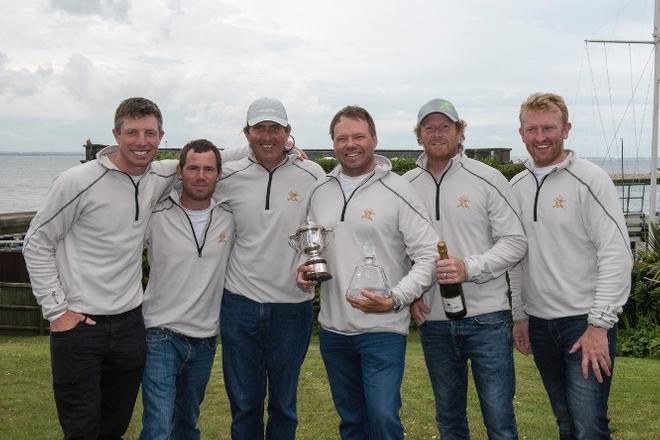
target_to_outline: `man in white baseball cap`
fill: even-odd
[[[460,118],[453,104],[445,99],[432,99],[420,108],[415,133],[418,142],[424,149],[417,162],[417,167],[404,175],[422,198],[440,238],[447,243],[450,258],[436,261],[438,283],[411,307],[411,313],[420,326],[425,359],[434,392],[438,430],[443,439],[466,439],[470,437],[466,410],[469,359],[483,417],[489,438],[518,439],[513,403],[515,380],[506,271],[524,257],[526,249],[526,240],[510,184],[499,171],[478,161],[468,158],[463,151],[466,123]],[[454,310],[445,306],[439,285],[462,283],[466,315],[459,319],[450,319]]]
[[[297,425],[296,400],[298,377],[309,343],[313,318],[312,307],[313,293],[299,289],[295,281],[298,255],[288,244],[288,238],[305,220],[307,200],[316,180],[325,174],[319,165],[289,152],[287,143],[291,130],[285,108],[279,100],[261,97],[249,106],[244,132],[251,150],[249,157],[229,164],[224,168],[220,186],[234,215],[237,227],[234,244],[230,255],[221,312],[221,331],[224,380],[232,412],[231,436],[235,439],[264,439],[264,399],[268,390],[268,418],[265,433],[267,439],[294,439]]]
[[[287,115],[286,111],[282,103],[276,99],[265,97],[255,101],[249,106],[247,114],[247,126],[250,127],[265,121],[275,122],[283,127],[289,127]]]

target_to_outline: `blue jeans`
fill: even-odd
[[[264,439],[263,415],[265,395],[268,387],[268,418],[265,438],[275,440],[294,439],[297,426],[296,398],[299,374],[310,340],[313,315],[311,300],[300,303],[259,303],[224,290],[221,311],[221,329],[223,374],[232,414],[231,439],[248,440]]]
[[[400,388],[402,382],[405,359],[406,335],[383,332],[347,336],[321,329],[319,336],[320,349],[327,373],[335,407],[341,419],[339,427],[341,440],[376,440],[403,439],[403,428],[399,415],[401,404]]]
[[[196,426],[206,389],[210,376],[217,345],[217,337],[201,338],[188,337],[165,328],[149,328],[146,332],[147,355],[142,385],[143,410],[141,440],[162,439],[200,439],[200,433]]]
[[[468,359],[479,399],[482,415],[489,439],[517,439],[518,435],[513,405],[515,389],[515,374],[512,347],[511,320],[509,311],[500,311],[452,321],[427,321],[421,327],[421,339],[426,363],[433,389],[436,407],[436,420],[442,440],[470,439],[466,410],[467,401]]]
[[[578,439],[596,440],[601,439],[611,439],[607,414],[611,377],[603,375],[604,382],[600,383],[596,380],[591,367],[588,379],[583,378],[581,370],[582,350],[569,355],[571,347],[587,329],[587,317],[584,315],[548,320],[533,317],[529,317],[529,335],[535,362],[543,380],[558,425],[561,440]],[[609,352],[613,372],[616,349],[617,326],[608,331]]]

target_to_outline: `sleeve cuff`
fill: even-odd
[[[622,307],[618,307],[613,305],[608,305],[603,311],[602,309],[596,310],[591,310],[588,314],[588,323],[598,327],[609,329],[613,327],[618,321],[618,314],[622,312]]]
[[[527,320],[529,319],[529,317],[524,310],[519,310],[521,311],[513,311],[512,313],[512,317],[514,321],[518,321]]]
[[[475,271],[475,267],[474,267],[476,263],[472,257],[468,257],[463,260],[465,267],[466,277],[466,281],[470,282],[475,281],[476,277],[474,273]]]
[[[589,324],[595,327],[601,328],[608,329],[608,330],[612,328],[614,324],[604,320],[600,319],[596,319],[589,316],[587,320],[588,324]]]

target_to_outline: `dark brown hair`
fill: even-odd
[[[217,171],[220,172],[221,168],[221,155],[217,147],[211,142],[206,139],[199,139],[188,142],[181,151],[179,159],[179,165],[182,169],[185,165],[186,160],[188,152],[192,150],[196,153],[202,153],[210,151],[213,151],[216,157]]]
[[[376,130],[375,123],[368,111],[361,107],[353,105],[354,106],[347,106],[340,110],[333,118],[330,124],[329,133],[332,140],[334,140],[334,129],[341,117],[345,117],[351,119],[358,120],[362,120],[366,121],[369,127],[370,134],[374,137],[376,137]]]

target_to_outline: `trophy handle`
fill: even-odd
[[[295,234],[293,234],[289,236],[288,241],[289,246],[293,248],[293,249],[297,251],[297,253],[301,253],[301,250],[298,245],[298,241],[296,239],[297,235]]]

